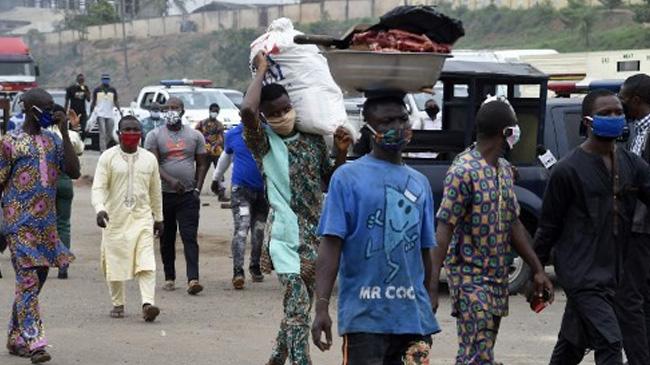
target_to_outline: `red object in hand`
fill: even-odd
[[[541,312],[547,307],[551,304],[549,303],[550,297],[550,293],[545,289],[542,295],[543,296],[535,296],[532,300],[530,304],[531,309],[536,313],[540,313]]]

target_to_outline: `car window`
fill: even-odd
[[[222,92],[236,105],[241,105],[243,101],[243,94],[236,92],[229,92],[225,91],[227,92]]]
[[[216,90],[194,90],[192,91],[187,91],[173,92],[172,95],[181,99],[184,103],[185,109],[193,110],[200,109],[208,109],[210,104],[217,103],[221,109],[237,109],[233,102],[221,92]]]
[[[565,131],[569,150],[570,150],[578,146],[584,139],[580,134],[580,128],[582,120],[581,113],[576,111],[569,111],[564,113],[564,119],[563,117]]]
[[[435,97],[431,94],[427,93],[414,93],[412,95],[414,99],[416,105],[419,111],[424,111],[426,102],[429,100],[434,98]]]
[[[167,98],[166,97],[163,93],[158,93],[156,97],[156,101],[157,103],[162,105],[166,103]]]
[[[149,92],[144,95],[141,102],[140,107],[144,109],[149,109],[154,100],[155,93],[153,92]]]

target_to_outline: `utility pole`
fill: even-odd
[[[125,77],[128,83],[130,84],[130,82],[128,60],[127,43],[125,25],[125,0],[121,0],[121,15],[122,25],[123,47],[124,64],[125,72]]]

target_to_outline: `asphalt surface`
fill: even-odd
[[[127,285],[127,317],[113,320],[108,314],[111,308],[110,299],[99,266],[100,229],[95,226],[95,215],[90,204],[90,188],[87,181],[79,181],[76,186],[72,222],[73,250],[77,257],[70,269],[70,280],[56,279],[56,269],[51,272],[40,298],[44,322],[54,364],[63,365],[82,364],[103,365],[126,364],[187,365],[263,365],[268,359],[282,315],[282,296],[281,287],[274,276],[270,276],[262,283],[251,283],[248,277],[245,290],[236,292],[231,286],[232,260],[229,256],[232,233],[232,216],[229,210],[222,209],[214,196],[205,192],[202,197],[201,220],[199,231],[201,280],[206,290],[194,298],[184,291],[185,266],[180,239],[177,244],[178,289],[172,293],[157,290],[156,298],[162,312],[156,323],[145,323],[141,318],[139,292],[134,281]],[[555,341],[566,299],[561,291],[557,291],[555,304],[538,315],[532,312],[522,296],[511,296],[510,316],[503,320],[496,347],[496,360],[507,364],[547,364]],[[449,295],[443,294],[438,317],[442,332],[434,336],[431,364],[453,364],[457,347],[455,322],[450,315]],[[8,321],[13,298],[14,276],[7,253],[0,255],[0,266],[4,275],[0,282],[0,320]],[[333,349],[323,354],[312,345],[311,350],[314,364],[341,364],[341,338],[335,337]],[[0,365],[28,364],[30,360],[12,357],[1,347]],[[98,155],[91,152],[83,156],[83,172],[91,175]],[[163,282],[162,265],[158,256],[158,288]],[[336,306],[334,301],[331,306],[331,314],[335,320]],[[589,354],[587,364],[593,363],[593,356]]]

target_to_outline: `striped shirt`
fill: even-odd
[[[633,142],[631,150],[635,155],[641,156],[646,145],[648,130],[650,127],[650,114],[635,123],[636,132],[636,136]]]

